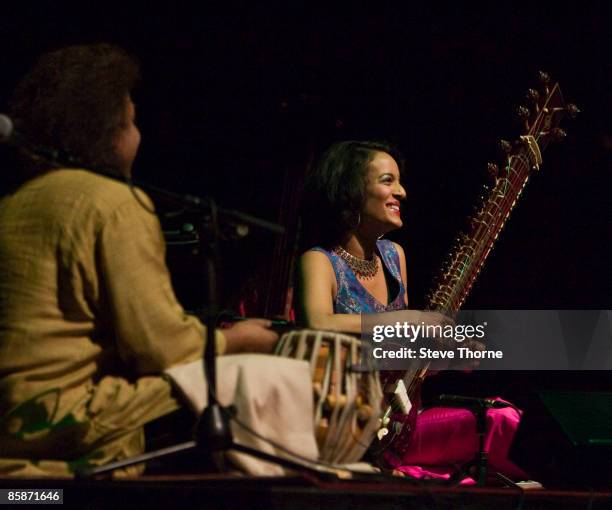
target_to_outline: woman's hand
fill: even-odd
[[[270,329],[271,321],[264,319],[249,319],[234,323],[231,327],[222,330],[226,338],[226,354],[245,353],[251,352],[256,353],[271,353],[277,343],[279,336],[276,332]]]

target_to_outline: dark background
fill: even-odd
[[[574,121],[565,121],[568,140],[547,150],[542,171],[533,177],[465,307],[470,308],[560,309],[612,308],[610,263],[612,114],[611,17],[606,2],[490,2],[479,6],[460,2],[427,6],[413,3],[319,6],[307,1],[286,6],[238,4],[146,8],[126,2],[120,9],[109,5],[74,8],[55,2],[35,2],[4,9],[0,21],[0,109],[4,109],[10,91],[40,53],[66,44],[103,41],[114,42],[133,52],[143,65],[143,87],[136,95],[138,122],[144,135],[135,175],[176,191],[213,195],[222,205],[276,220],[286,172],[303,173],[307,163],[335,140],[380,138],[395,141],[406,155],[408,201],[404,212],[405,228],[393,236],[407,251],[411,303],[418,307],[457,231],[462,228],[486,178],[486,161],[498,159],[495,140],[519,135],[512,116],[527,88],[536,85],[536,71],[544,68],[559,82],[566,99],[579,105],[583,113]],[[245,242],[224,244],[221,271],[223,300],[227,300],[248,277],[261,270],[271,258],[274,237],[255,231]],[[194,285],[201,276],[201,262],[171,253],[181,261],[174,270],[182,299],[194,300]],[[192,271],[191,286],[183,284],[186,271]]]

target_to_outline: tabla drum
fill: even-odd
[[[380,426],[380,413],[383,394],[378,372],[355,370],[361,350],[361,341],[355,337],[333,332],[304,329],[287,332],[281,338],[275,351],[277,355],[309,361],[313,384],[314,404],[314,426],[321,460],[336,464],[358,462],[369,447]]]

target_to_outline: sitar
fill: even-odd
[[[575,105],[565,103],[558,83],[552,83],[548,73],[539,72],[540,90],[529,89],[526,96],[529,106],[519,106],[516,113],[523,124],[523,133],[514,141],[500,141],[500,147],[505,155],[503,165],[488,163],[488,170],[493,183],[485,188],[481,201],[477,206],[475,214],[471,217],[467,231],[459,234],[453,248],[441,270],[433,289],[428,296],[426,309],[440,312],[452,317],[457,314],[470,292],[486,260],[532,174],[540,169],[542,164],[542,154],[549,144],[564,139],[567,133],[558,126],[565,116],[574,117],[580,112]],[[429,368],[429,363],[410,372],[389,372],[385,374],[385,396],[383,400],[383,421],[378,437],[381,443],[381,451],[391,446],[405,426],[413,429],[420,400],[420,388]],[[402,423],[390,421],[390,417],[395,412],[408,413],[408,419]],[[389,433],[388,426],[393,423],[393,432]]]

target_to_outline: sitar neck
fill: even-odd
[[[428,298],[427,309],[436,310],[452,315],[461,308],[498,237],[508,219],[532,173],[539,170],[542,160],[542,153],[550,141],[562,139],[566,134],[557,127],[565,112],[574,115],[578,111],[574,105],[565,106],[558,84],[545,89],[546,96],[541,104],[535,103],[531,114],[525,107],[519,107],[519,113],[523,114],[525,122],[525,132],[513,143],[502,141],[501,145],[506,153],[506,158],[501,170],[497,165],[489,164],[489,170],[494,184],[486,187],[477,211],[470,221],[468,231],[460,234],[440,273],[435,286]],[[536,91],[530,90],[531,97],[539,95]]]

